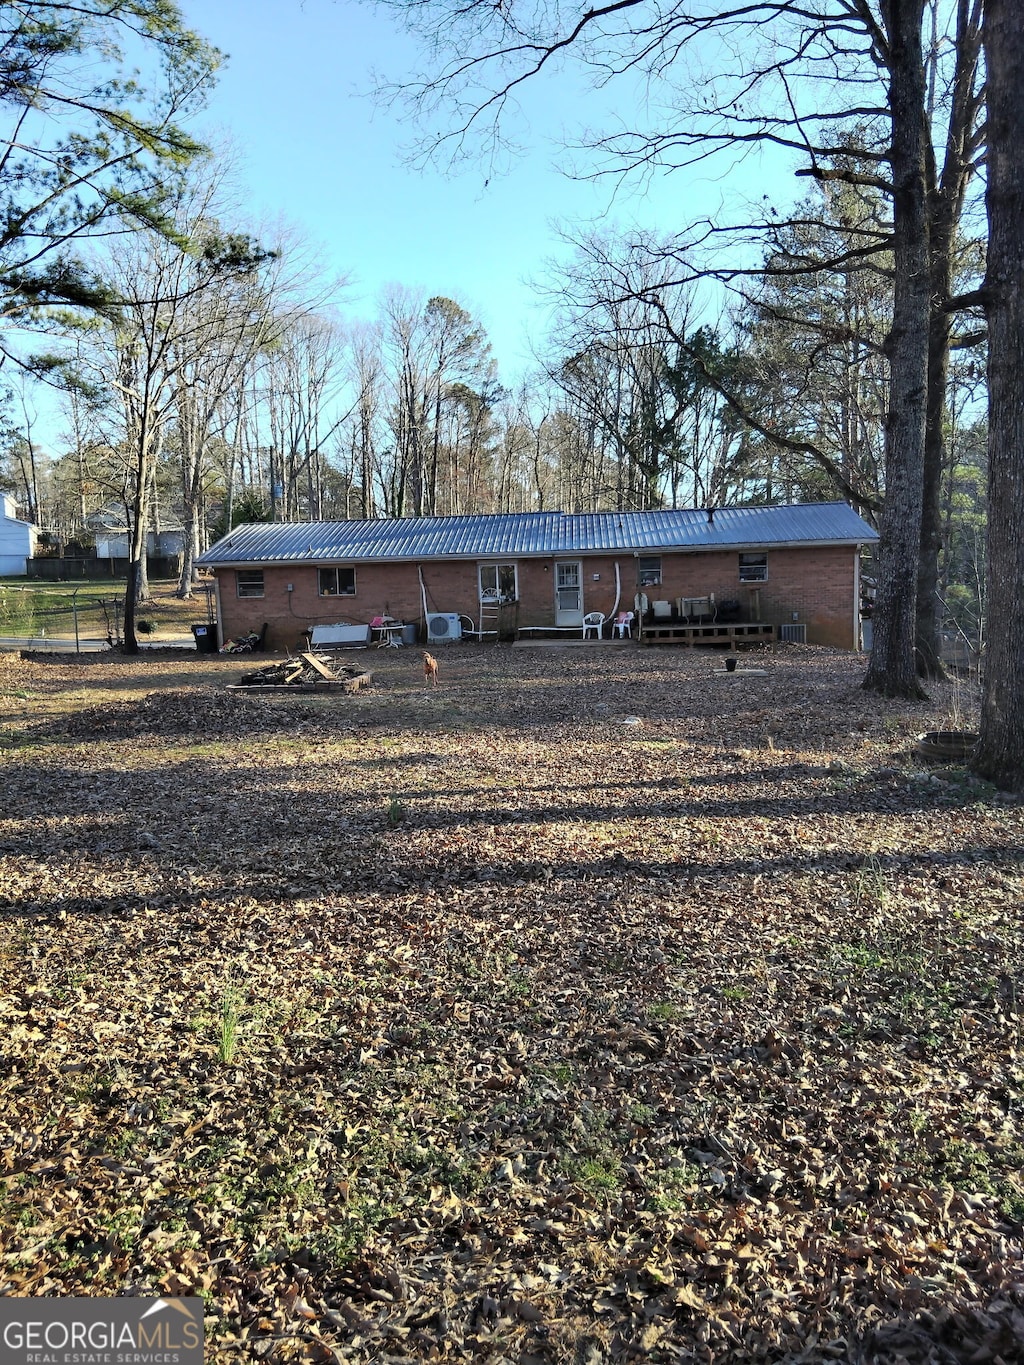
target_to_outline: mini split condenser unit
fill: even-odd
[[[456,641],[460,639],[462,633],[460,615],[456,613],[432,613],[427,616],[428,642],[438,643]]]

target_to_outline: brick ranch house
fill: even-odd
[[[197,566],[215,575],[219,641],[266,629],[266,649],[294,649],[313,628],[343,623],[366,628],[380,616],[414,624],[419,641],[463,638],[482,627],[506,639],[557,632],[580,633],[586,613],[600,612],[608,623],[619,612],[639,607],[644,621],[685,620],[689,600],[714,597],[710,612],[741,621],[805,625],[807,642],[855,650],[860,644],[860,551],[879,537],[845,502],[765,507],[568,514],[545,512],[361,521],[239,525],[198,558]]]

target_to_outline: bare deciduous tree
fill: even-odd
[[[802,160],[805,175],[874,187],[892,199],[893,316],[885,347],[891,370],[885,425],[886,499],[880,522],[882,543],[874,642],[865,686],[892,695],[919,696],[916,644],[918,571],[922,534],[929,375],[940,384],[940,367],[931,364],[933,266],[931,227],[940,221],[930,115],[936,95],[939,41],[925,51],[926,0],[819,0],[811,6],[753,0],[720,3],[680,0],[660,8],[641,0],[622,0],[588,9],[565,3],[531,8],[515,1],[495,7],[482,0],[392,0],[392,6],[423,39],[435,64],[422,79],[408,81],[396,91],[433,119],[442,108],[450,118],[423,150],[461,156],[481,132],[491,151],[500,143],[502,120],[529,86],[572,57],[605,85],[619,75],[645,76],[668,111],[660,127],[629,129],[596,139],[591,146],[602,158],[597,173],[620,174],[693,165],[724,151],[734,158],[753,144],[788,149]],[[961,189],[969,176],[977,110],[976,63],[967,58],[953,78],[965,119],[951,136],[963,168],[952,178]],[[980,12],[980,4],[957,0],[953,7],[957,56]],[[874,146],[864,146],[863,124],[884,126],[884,137]],[[946,185],[945,204],[963,202],[953,185]]]

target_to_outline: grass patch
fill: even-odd
[[[646,1204],[653,1212],[668,1213],[680,1211],[693,1204],[695,1195],[699,1193],[701,1172],[700,1168],[682,1160],[679,1164],[666,1167],[653,1172],[648,1182],[649,1191]]]
[[[594,1192],[611,1192],[619,1189],[622,1179],[622,1162],[613,1152],[600,1155],[566,1158],[562,1164],[566,1175],[585,1189]]]
[[[226,1065],[233,1062],[238,1048],[242,1001],[240,994],[233,986],[224,991],[220,1005],[217,1051],[219,1060]]]

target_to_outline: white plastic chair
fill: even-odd
[[[583,640],[589,639],[589,632],[593,631],[595,638],[601,639],[602,635],[602,629],[604,622],[604,618],[602,612],[592,612],[586,614],[583,619]]]
[[[613,633],[620,638],[631,638],[631,627],[633,619],[633,612],[620,612],[613,623]]]

